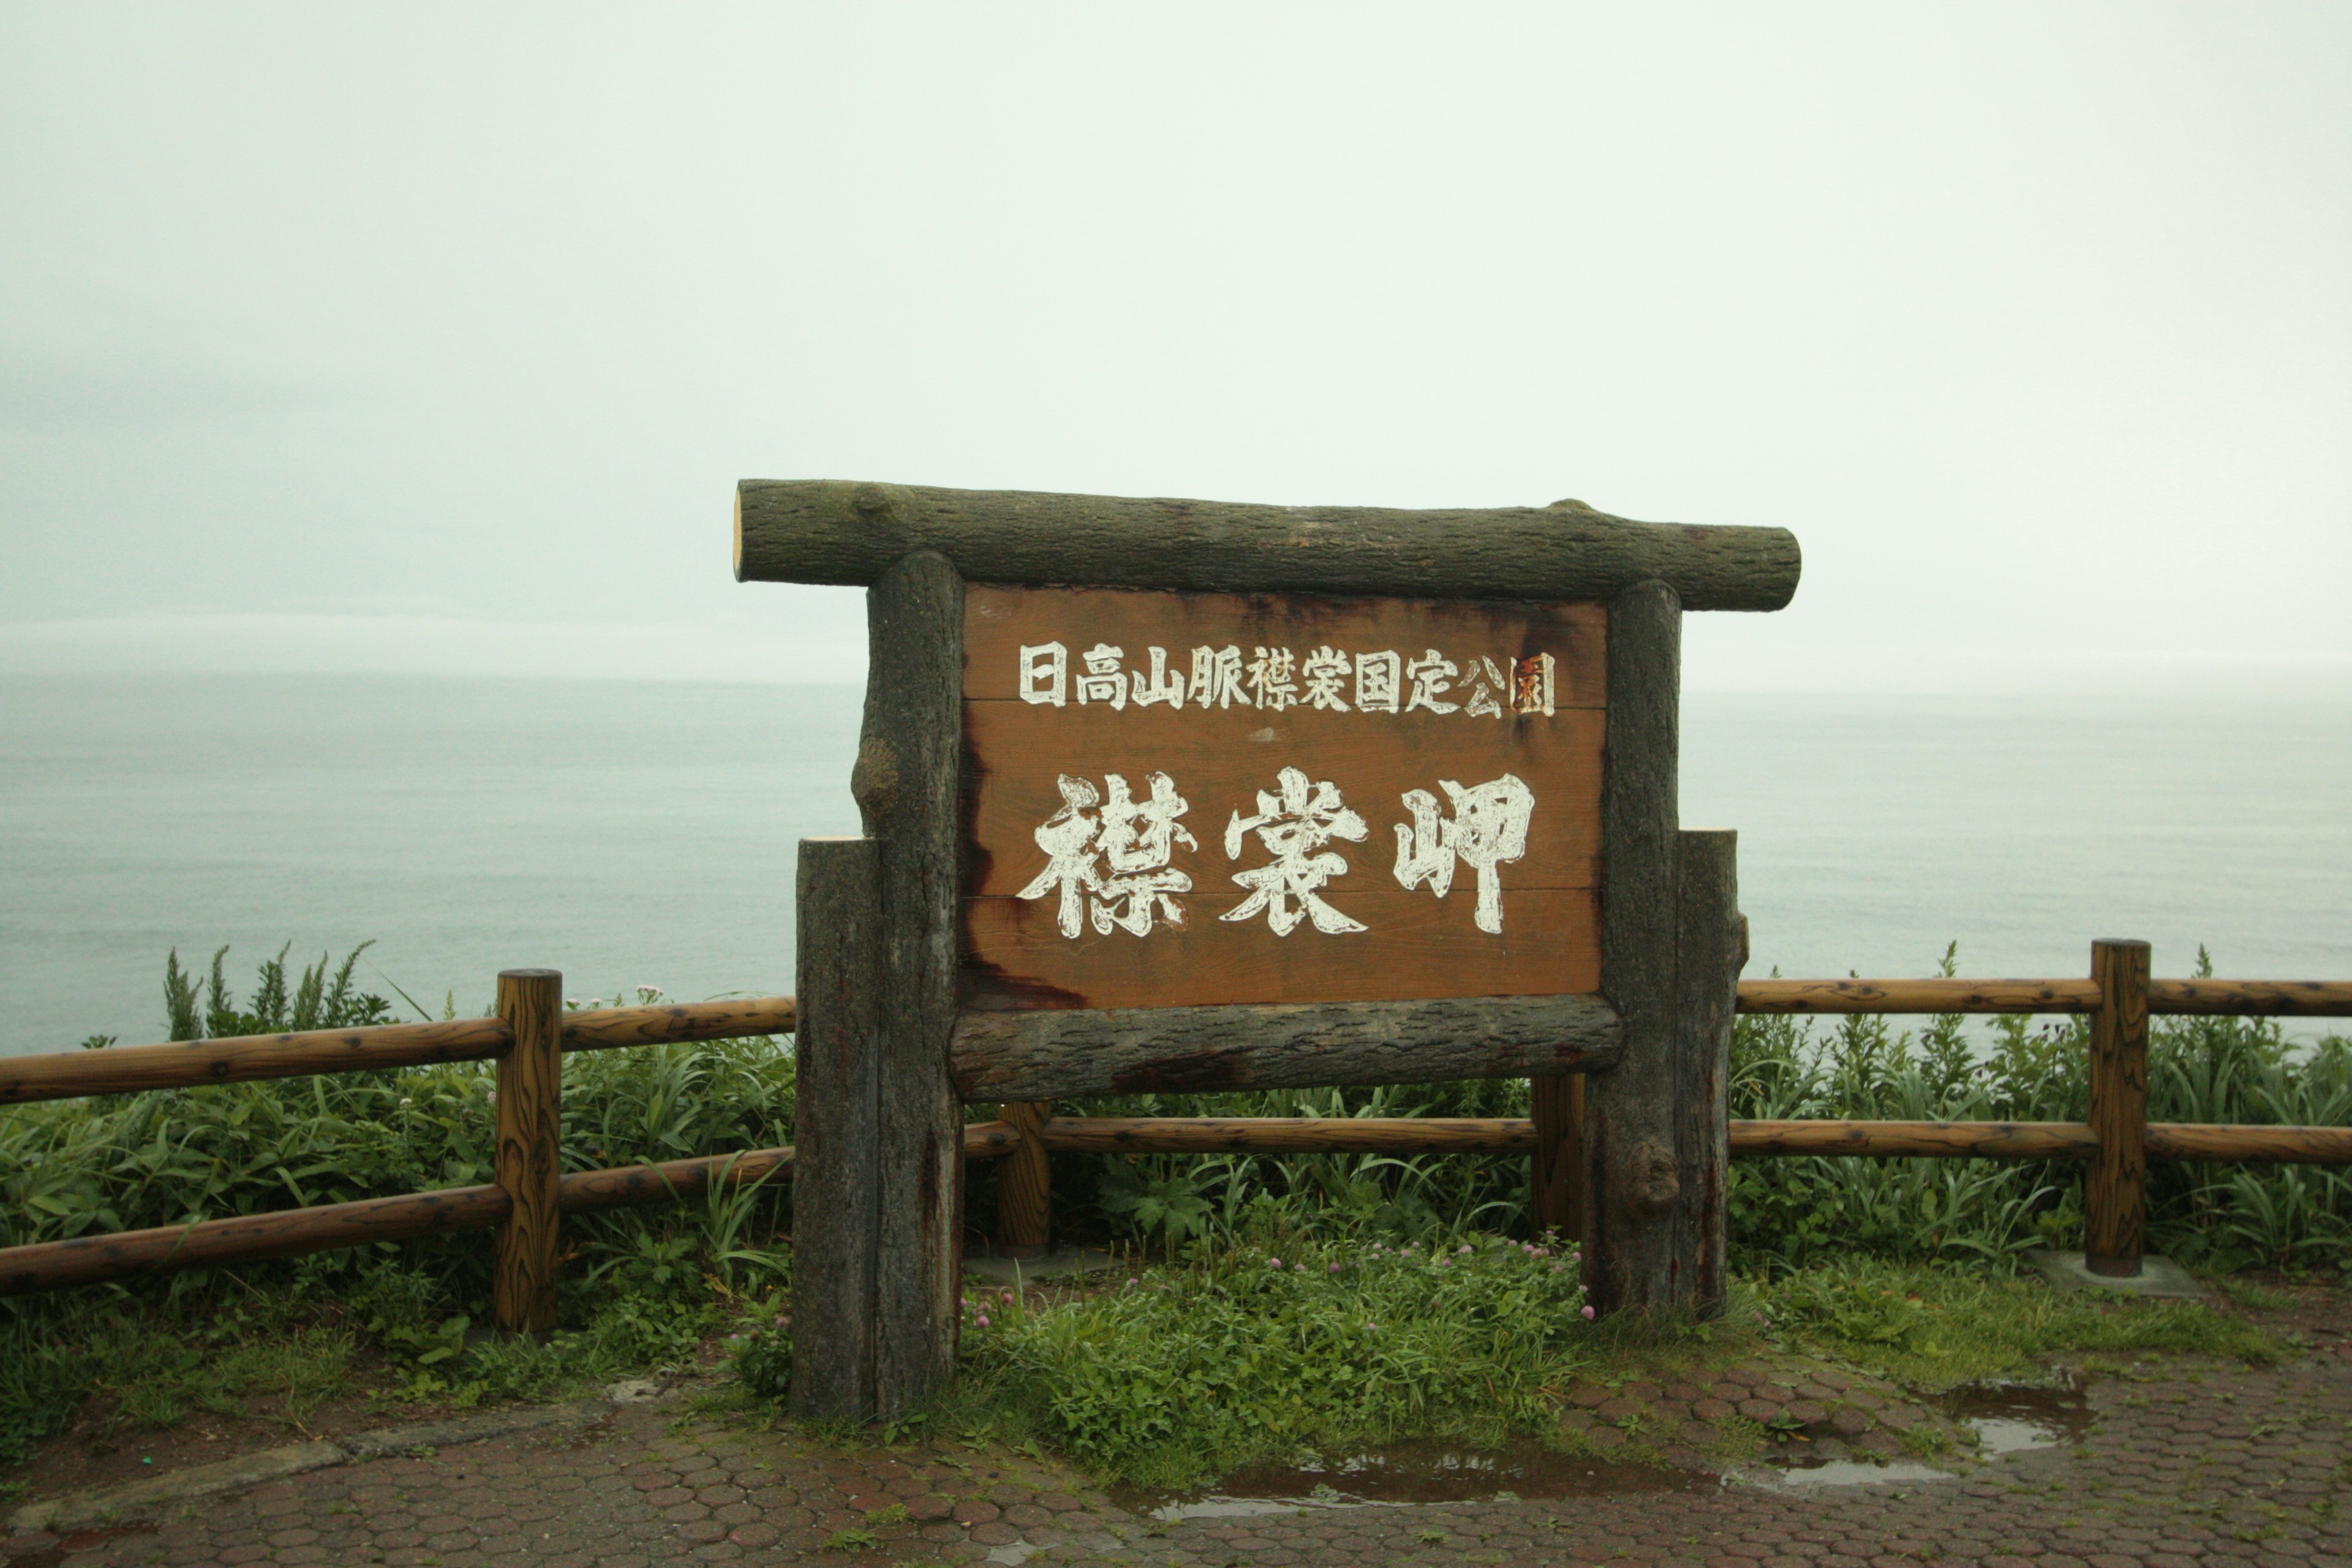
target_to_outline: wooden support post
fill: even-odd
[[[1671,1310],[1676,1296],[1675,1215],[1682,1174],[1677,1149],[1677,791],[1680,605],[1672,587],[1651,580],[1623,590],[1609,604],[1606,745],[1602,813],[1606,860],[1603,872],[1601,991],[1622,1018],[1623,1058],[1612,1070],[1591,1075],[1586,1089],[1585,1149],[1591,1245],[1584,1271],[1595,1306],[1601,1311]]]
[[[1727,1205],[1729,1152],[1728,1087],[1738,973],[1746,959],[1744,928],[1737,907],[1737,834],[1729,830],[1685,830],[1679,834],[1677,915],[1678,932],[1675,1114],[1681,1171],[1676,1203],[1675,1306],[1705,1320],[1721,1315],[1727,1298]]]
[[[963,580],[942,555],[920,551],[898,559],[868,590],[869,668],[861,744],[852,781],[868,836],[878,841],[881,990],[875,1331],[877,1414],[892,1420],[918,1408],[953,1380],[957,1351],[961,1237],[962,1110],[949,1068],[949,1041],[955,1022],[962,739]]]
[[[1538,1235],[1551,1231],[1564,1243],[1581,1247],[1586,1237],[1583,1135],[1586,1077],[1580,1072],[1530,1079],[1530,1101],[1536,1147],[1530,1157],[1530,1223]]]
[[[501,971],[497,981],[497,1011],[511,1031],[511,1045],[497,1064],[495,1181],[512,1205],[496,1234],[492,1318],[500,1330],[543,1331],[556,1327],[560,1229],[562,976],[545,968]]]
[[[795,1039],[797,1098],[793,1157],[793,1414],[807,1418],[859,1421],[875,1414],[875,1281],[877,1252],[879,1028],[879,847],[869,837],[802,839],[797,869],[796,953],[798,1019]]]
[[[2125,1278],[2139,1275],[2145,1242],[2148,1005],[2150,947],[2145,941],[2105,939],[2092,944],[2092,977],[2100,988],[2100,1004],[2093,1016],[2089,1067],[2089,1123],[2099,1144],[2085,1182],[2085,1266],[2092,1273]]]
[[[995,1247],[998,1256],[1026,1259],[1039,1255],[1050,1245],[1050,1157],[1041,1140],[1044,1121],[1051,1115],[1052,1101],[1013,1101],[999,1104],[998,1118],[1018,1131],[1022,1141],[1000,1163],[997,1173],[997,1215]]]

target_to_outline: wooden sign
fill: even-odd
[[[1600,867],[1606,612],[1599,606],[971,585],[964,615],[961,1003],[971,1009],[1120,1008],[1592,993],[1600,987]]]
[[[1726,1079],[1738,947],[1730,835],[1680,832],[1675,787],[1681,618],[1685,610],[1777,610],[1796,591],[1801,555],[1786,530],[1640,523],[1581,505],[1419,511],[949,489],[830,481],[745,481],[737,491],[733,554],[738,579],[867,584],[869,670],[854,794],[864,836],[801,845],[793,1410],[829,1418],[904,1415],[947,1384],[956,1370],[965,1105],[1107,1094],[1534,1077],[1538,1211],[1580,1170],[1589,1277],[1599,1307],[1707,1312],[1722,1300]]]

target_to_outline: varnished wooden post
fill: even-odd
[[[1595,1306],[1601,1311],[1668,1310],[1676,1302],[1675,1215],[1682,1176],[1677,1133],[1677,792],[1680,605],[1673,587],[1652,580],[1626,588],[1610,603],[1608,617],[1606,747],[1602,802],[1603,844],[1601,991],[1622,1018],[1623,1057],[1616,1068],[1591,1076],[1586,1090],[1585,1148],[1591,1244],[1584,1271]]]
[[[1581,1245],[1586,1237],[1583,1158],[1583,1122],[1585,1111],[1585,1074],[1541,1076],[1529,1080],[1531,1112],[1536,1147],[1530,1157],[1531,1226],[1538,1235],[1552,1232],[1566,1245]]]
[[[949,1046],[956,1013],[964,591],[962,576],[940,554],[919,551],[898,559],[868,592],[869,665],[861,744],[852,783],[868,836],[878,841],[882,1046],[878,1085],[876,1312],[877,1411],[886,1420],[911,1412],[947,1386],[954,1375],[959,1322],[962,1155],[962,1103],[949,1074]]]
[[[998,1165],[995,1246],[998,1256],[1023,1258],[1038,1257],[1050,1244],[1050,1158],[1041,1140],[1044,1121],[1051,1114],[1052,1101],[1011,1101],[999,1104],[998,1118],[1018,1131],[1022,1141]]]
[[[1679,835],[1678,878],[1677,1049],[1675,1106],[1680,1176],[1676,1202],[1675,1305],[1702,1319],[1720,1316],[1727,1298],[1727,1202],[1729,1151],[1728,1084],[1738,973],[1745,962],[1745,934],[1737,905],[1737,834],[1729,830],[1685,830]]]
[[[497,983],[497,1011],[511,1031],[512,1044],[497,1064],[495,1180],[511,1202],[509,1216],[497,1231],[493,1286],[493,1321],[501,1330],[544,1331],[556,1326],[560,1210],[561,1066],[562,976],[545,968],[501,971]]]
[[[2100,1003],[2093,1016],[2089,1068],[2089,1122],[2098,1145],[2085,1182],[2085,1266],[2092,1273],[2126,1278],[2139,1275],[2145,1244],[2148,1004],[2150,946],[2144,941],[2105,939],[2092,944],[2092,976],[2100,987]]]
[[[793,1178],[793,1413],[809,1418],[862,1421],[876,1412],[875,1300],[878,1199],[877,1129],[880,1071],[879,846],[868,837],[802,839],[797,870],[795,1058],[797,1094]]]

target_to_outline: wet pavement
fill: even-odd
[[[2153,1361],[2102,1373],[2081,1388],[1968,1393],[1932,1406],[1891,1402],[1866,1378],[1832,1387],[1820,1363],[1759,1363],[1746,1384],[1679,1387],[1632,1384],[1571,1395],[1569,1431],[1618,1433],[1566,1456],[1528,1451],[1495,1457],[1404,1450],[1308,1471],[1233,1478],[1219,1493],[1191,1499],[1106,1496],[1055,1464],[950,1444],[855,1452],[676,1404],[623,1406],[583,1435],[527,1434],[323,1469],[193,1507],[165,1521],[59,1536],[0,1538],[5,1568],[74,1568],[155,1563],[381,1563],[398,1568],[485,1564],[627,1568],[678,1563],[1101,1563],[1195,1568],[1304,1564],[1712,1564],[1726,1568],[1915,1568],[1917,1563],[2087,1568],[2352,1568],[2352,1355],[2330,1352],[2268,1371]],[[1754,1458],[1727,1465],[1717,1457],[1744,1435]],[[1633,1463],[1636,1452],[1685,1461],[1681,1469]]]

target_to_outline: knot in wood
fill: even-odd
[[[893,499],[887,489],[880,484],[867,483],[858,487],[852,499],[854,507],[860,514],[870,517],[879,517],[892,510]]]
[[[1673,1205],[1680,1194],[1679,1165],[1673,1150],[1662,1141],[1649,1139],[1634,1150],[1633,1197],[1636,1205],[1645,1212],[1663,1212]]]
[[[897,752],[888,741],[871,736],[863,741],[852,769],[851,790],[869,829],[888,817],[898,798],[900,773]]]

